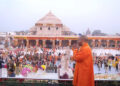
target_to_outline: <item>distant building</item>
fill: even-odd
[[[91,32],[89,28],[88,28],[86,32],[86,36],[90,36],[91,34]]]
[[[107,34],[106,33],[102,33],[101,30],[95,30],[92,32],[92,36],[107,36]]]

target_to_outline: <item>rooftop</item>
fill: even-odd
[[[57,18],[51,11],[42,18],[38,21],[37,20],[37,24],[62,24],[61,20],[58,18]]]

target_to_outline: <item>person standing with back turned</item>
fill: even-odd
[[[74,76],[73,82],[73,86],[94,86],[94,77],[93,64],[92,53],[91,49],[88,44],[88,38],[86,36],[83,36],[79,37],[77,44],[73,46],[74,50],[73,51],[73,60],[77,61],[76,62]]]

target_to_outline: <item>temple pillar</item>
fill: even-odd
[[[40,45],[39,44],[39,40],[36,40],[36,46]]]
[[[117,48],[117,42],[119,41],[115,40],[115,48]]]
[[[93,38],[92,45],[93,49],[95,46],[95,40]]]
[[[101,45],[101,40],[99,40],[98,42],[98,46],[100,49]]]
[[[69,40],[69,46],[71,46],[71,40]]]
[[[46,40],[43,40],[43,49],[46,45],[46,42],[45,44]]]
[[[59,47],[63,46],[62,45],[62,40],[59,40]]]
[[[108,39],[107,41],[107,46],[105,47],[109,48],[109,44],[110,44]]]
[[[52,40],[52,47],[55,48],[55,40]]]
[[[26,42],[26,46],[29,47],[29,40],[27,38]]]

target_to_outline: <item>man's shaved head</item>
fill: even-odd
[[[81,46],[82,46],[84,42],[88,43],[88,39],[87,36],[83,35],[79,37],[78,40],[78,45]]]
[[[88,40],[87,36],[83,35],[81,36],[80,36],[78,40],[84,42],[88,42]]]

